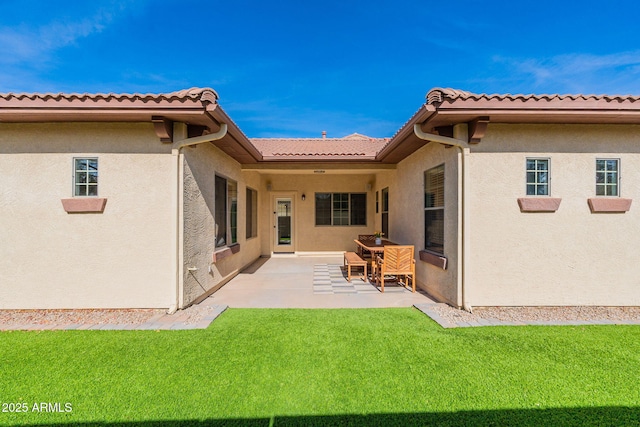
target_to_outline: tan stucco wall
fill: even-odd
[[[262,174],[262,192],[268,196],[260,199],[261,212],[260,223],[260,230],[263,256],[271,253],[274,238],[273,225],[273,196],[290,194],[294,197],[295,245],[295,252],[340,251],[352,251],[356,248],[353,240],[357,238],[358,234],[370,234],[374,232],[375,208],[375,194],[373,190],[375,183],[375,175],[367,173],[359,174],[351,174],[329,173],[320,175],[308,174],[274,174]],[[367,193],[367,226],[315,226],[315,196],[317,192]],[[301,200],[302,193],[306,195],[306,201]],[[267,191],[268,185],[272,191]]]
[[[460,301],[458,281],[458,192],[458,150],[454,148],[445,149],[441,144],[430,143],[399,163],[397,169],[391,173],[381,173],[377,180],[377,191],[389,186],[389,238],[399,243],[415,245],[416,255],[416,266],[417,284],[439,300],[455,305],[461,305]],[[446,270],[419,260],[418,251],[425,249],[424,194],[424,171],[441,164],[445,164],[445,245],[444,254],[448,264]]]
[[[0,242],[0,308],[68,308],[169,307],[175,299],[175,242],[168,231],[174,227],[170,187],[176,184],[171,172],[171,158],[169,149],[158,141],[151,124],[85,124],[0,124]],[[99,160],[99,197],[108,198],[104,213],[68,214],[64,210],[60,199],[73,197],[73,157],[96,156]]]
[[[256,190],[260,187],[260,178],[256,173],[242,172],[239,164],[211,144],[206,143],[183,149],[184,177],[184,211],[183,215],[184,233],[183,272],[184,288],[180,306],[183,307],[216,289],[233,277],[244,267],[260,256],[260,243],[258,238],[246,239],[246,185]],[[213,262],[213,254],[224,249],[215,247],[215,221],[214,217],[215,197],[215,174],[237,183],[238,197],[238,242],[240,246],[239,252]],[[262,195],[258,192],[259,200]]]
[[[468,267],[466,271],[468,299],[471,305],[640,305],[640,277],[635,249],[640,238],[640,153],[640,126],[528,125],[490,125],[485,138],[474,148],[467,164],[470,179],[467,184],[469,217],[466,227],[470,240]],[[630,211],[618,214],[591,214],[586,199],[595,196],[595,159],[599,158],[620,158],[620,196],[633,199]],[[517,197],[525,197],[525,161],[527,157],[550,157],[550,196],[562,199],[559,209],[553,213],[521,213],[517,203]]]
[[[169,307],[176,303],[185,306],[219,287],[261,255],[270,255],[273,248],[273,197],[290,194],[294,199],[296,252],[354,250],[353,238],[381,229],[381,212],[375,213],[375,193],[390,187],[389,239],[416,246],[418,285],[440,300],[462,306],[458,178],[459,150],[430,143],[391,169],[377,172],[317,174],[247,170],[209,143],[183,149],[181,160],[170,153],[170,145],[160,143],[151,124],[74,123],[62,124],[0,124],[0,242],[0,308],[68,308]],[[640,126],[602,125],[490,125],[483,140],[466,157],[466,217],[465,300],[473,306],[494,305],[640,305],[640,277],[636,268],[635,243],[640,239]],[[445,166],[445,255],[448,261],[447,271],[420,261],[417,252],[424,247],[423,172],[444,162]],[[238,238],[241,251],[214,263],[214,177],[216,173],[238,183]],[[99,157],[99,196],[108,199],[104,214],[67,214],[62,207],[61,199],[72,197],[73,157]],[[367,193],[367,226],[315,226],[315,192]],[[621,162],[620,196],[634,200],[629,212],[618,214],[592,214],[586,200],[595,195],[595,158],[620,158]],[[516,200],[525,196],[525,158],[548,157],[551,161],[551,196],[563,199],[556,213],[521,213]],[[258,190],[258,237],[245,239],[246,186]],[[178,165],[182,164],[184,210],[179,218],[175,208]],[[183,288],[176,290],[176,259],[181,252]],[[181,221],[184,243],[178,251],[175,232],[178,217]]]

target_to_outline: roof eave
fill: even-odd
[[[400,129],[391,139],[389,143],[376,155],[376,160],[383,163],[396,163],[405,158],[428,142],[416,138],[413,129],[415,123],[424,123],[428,121],[436,114],[436,110],[432,105],[424,104]]]
[[[173,142],[173,122],[180,122],[196,126],[195,130],[201,133],[210,133],[218,131],[222,122],[228,124],[228,134],[223,138],[213,143],[240,163],[253,163],[263,159],[260,153],[217,103],[218,94],[210,88],[194,88],[166,94],[0,94],[0,122],[9,123],[88,122],[152,122],[157,135],[162,142]]]
[[[243,164],[251,164],[263,161],[263,156],[227,114],[216,104],[216,108],[210,108],[208,113],[213,119],[219,123],[228,123],[228,136],[212,143],[240,163]]]
[[[164,94],[0,94],[0,122],[28,123],[37,122],[103,122],[112,121],[131,122],[152,121],[152,117],[165,117],[169,120],[186,122],[191,124],[210,125],[210,120],[205,114],[209,105],[217,106],[217,94],[211,89],[192,89]]]
[[[383,163],[397,163],[428,143],[419,139],[414,135],[413,128],[415,124],[423,125],[424,131],[437,134],[443,127],[466,123],[478,130],[474,135],[470,135],[475,143],[479,142],[488,123],[526,123],[551,124],[555,123],[572,124],[640,124],[640,98],[631,96],[528,95],[478,95],[450,89],[433,89],[427,96],[427,102],[401,128],[386,146],[377,154],[376,159]]]
[[[463,123],[478,117],[489,116],[492,123],[574,123],[587,124],[618,123],[622,124],[640,123],[640,97],[629,95],[545,95],[477,94],[446,88],[434,88],[427,95],[427,103],[437,110],[437,117],[432,121],[434,125]]]
[[[431,117],[430,123],[432,127],[444,126],[470,122],[480,117],[489,117],[491,123],[514,123],[551,124],[555,123],[572,124],[640,124],[640,110],[624,110],[602,109],[595,110],[573,109],[498,109],[479,108],[477,109],[448,109],[438,110],[436,114]]]

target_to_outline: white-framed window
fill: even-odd
[[[214,215],[216,226],[215,247],[221,247],[226,246],[237,242],[237,183],[217,175],[215,176]]]
[[[424,172],[424,201],[425,223],[425,249],[440,254],[444,255],[444,216],[445,166],[442,164]]]
[[[619,196],[620,164],[620,159],[596,159],[596,196]]]
[[[550,194],[549,187],[550,160],[547,158],[526,158],[526,194],[530,196],[534,195],[537,196],[547,196]]]
[[[366,213],[366,193],[315,193],[315,222],[316,226],[328,225],[341,226],[366,225],[367,216]]]
[[[98,158],[94,157],[88,158],[74,158],[74,196],[98,196]]]

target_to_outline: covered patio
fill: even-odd
[[[414,305],[435,303],[429,296],[419,290],[414,293],[409,289],[392,282],[388,283],[383,294],[370,282],[355,278],[349,283],[346,278],[346,273],[340,268],[343,264],[343,254],[331,253],[324,255],[277,255],[267,258],[261,258],[245,269],[215,293],[209,297],[210,302],[235,308],[364,308],[409,307]]]

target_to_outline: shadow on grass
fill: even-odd
[[[518,409],[508,410],[466,411],[443,413],[374,414],[366,415],[289,416],[275,416],[271,418],[238,419],[177,420],[133,422],[104,422],[72,423],[80,427],[110,427],[114,426],[133,427],[159,427],[188,426],[199,427],[212,426],[216,427],[229,426],[382,426],[494,426],[540,426],[544,425],[565,426],[640,426],[640,407],[595,407],[591,408]],[[41,426],[67,427],[71,424],[37,424]]]

